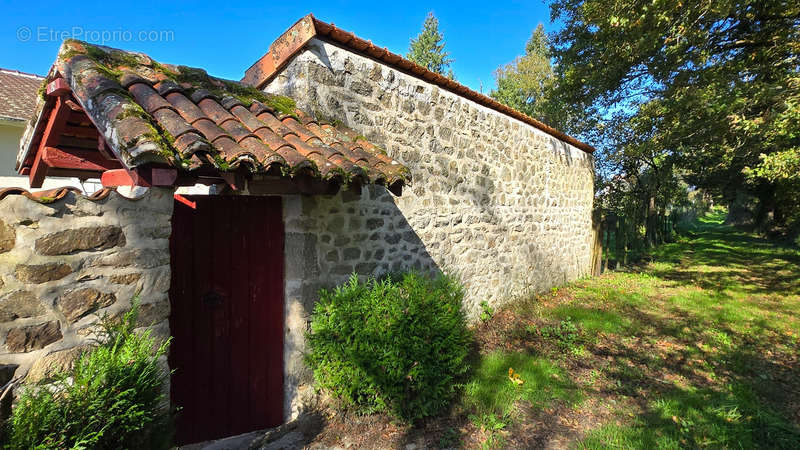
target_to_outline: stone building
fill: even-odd
[[[338,284],[354,272],[366,276],[401,270],[446,271],[460,277],[466,288],[465,310],[474,317],[482,300],[494,305],[589,274],[594,166],[591,148],[522,114],[308,15],[281,36],[239,82],[216,79],[199,69],[158,63],[145,55],[70,41],[64,43],[48,78],[47,92],[23,139],[16,166],[36,186],[52,175],[99,177],[106,188],[87,198],[66,189],[33,195],[19,189],[0,193],[0,361],[21,375],[45,378],[52,365],[64,367],[88,339],[98,314],[122,312],[137,292],[143,307],[142,325],[174,337],[168,364],[176,370],[171,387],[173,401],[184,407],[178,439],[187,443],[274,425],[299,414],[311,380],[302,360],[303,337],[318,290]],[[184,186],[206,185],[206,195],[185,195]]]

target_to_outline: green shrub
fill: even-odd
[[[489,305],[487,301],[481,301],[479,305],[481,308],[480,319],[485,322],[489,320],[493,317],[494,313],[494,309]]]
[[[133,333],[138,309],[136,304],[121,320],[103,319],[101,336],[98,346],[80,356],[71,371],[57,375],[54,384],[31,384],[23,387],[19,400],[10,418],[7,448],[15,449],[48,448],[91,448],[106,449],[169,448],[171,437],[171,419],[164,393],[165,383],[168,375],[158,363],[158,358],[166,353],[169,341],[157,345],[149,331]]]
[[[461,306],[463,291],[460,285],[451,278],[444,276],[431,279],[414,273],[408,273],[392,279],[359,281],[356,275],[332,292],[323,290],[312,317],[311,331],[307,336],[310,351],[307,358],[319,386],[327,390],[346,407],[361,413],[386,412],[401,420],[410,422],[439,412],[451,402],[468,370],[468,355],[471,338]]]

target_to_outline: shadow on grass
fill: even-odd
[[[609,424],[593,431],[580,443],[582,448],[724,448],[777,448],[796,449],[800,440],[797,428],[787,423],[779,413],[762,406],[751,387],[744,384],[732,384],[723,392],[705,389],[693,390],[673,389],[660,393],[659,399],[652,402],[647,412],[628,425]]]
[[[654,259],[660,262],[679,264],[679,270],[666,266],[660,266],[661,270],[656,269],[652,273],[659,277],[689,285],[698,285],[705,289],[739,289],[747,293],[759,294],[777,292],[788,294],[800,295],[800,253],[795,249],[778,247],[768,240],[756,237],[721,224],[720,217],[707,219],[694,231],[688,233],[678,242],[664,245],[654,251]],[[724,268],[722,270],[710,272],[706,269],[710,266]]]
[[[727,328],[707,328],[702,320],[688,315],[660,321],[642,314],[637,320],[650,324],[642,342],[593,350],[594,354],[610,360],[606,373],[611,382],[608,394],[631,397],[644,413],[632,425],[604,427],[590,434],[584,445],[591,448],[599,442],[626,442],[636,448],[702,447],[713,446],[751,448],[800,448],[800,416],[797,393],[800,386],[800,370],[789,352],[785,355],[791,359],[779,363],[765,357],[771,348],[797,349],[796,341],[789,336],[767,338],[766,334],[743,336]],[[658,347],[658,338],[666,336],[677,338],[677,342],[665,350]]]
[[[607,404],[613,399],[618,420],[590,431],[578,445],[587,448],[695,448],[699,447],[774,448],[800,448],[800,338],[796,324],[800,311],[800,254],[721,225],[719,216],[701,223],[690,236],[655,250],[655,262],[638,273],[616,273],[570,286],[562,299],[554,294],[549,306],[531,303],[515,308],[520,320],[508,328],[506,337],[522,354],[535,354],[568,367],[571,374],[590,371],[602,374],[602,381],[583,388],[585,395]],[[531,322],[541,329],[542,323],[574,322],[580,334],[569,342],[586,347],[584,352],[564,353],[563,337],[550,333],[530,334]]]
[[[669,308],[666,315],[626,307],[625,315],[642,326],[637,329],[636,342],[603,348],[597,354],[611,360],[607,371],[614,394],[628,396],[644,411],[630,424],[609,424],[591,432],[581,444],[585,448],[604,448],[619,446],[629,448],[735,447],[742,448],[800,448],[800,367],[798,363],[798,338],[782,323],[776,323],[772,314],[777,312],[795,316],[799,307],[791,297],[800,293],[800,259],[795,251],[775,247],[764,240],[736,232],[713,221],[707,221],[696,234],[686,241],[663,246],[655,259],[662,263],[674,263],[678,267],[661,264],[648,273],[681,286],[702,288],[675,296],[664,302]]]
[[[734,380],[719,386],[709,383],[697,382],[697,372],[689,369],[680,370],[689,380],[683,384],[668,383],[640,372],[633,374],[620,365],[611,370],[612,377],[620,382],[619,386],[638,385],[635,392],[621,392],[635,398],[644,412],[627,425],[609,424],[590,432],[580,446],[587,448],[606,448],[613,447],[636,448],[734,447],[741,448],[800,448],[800,429],[797,425],[797,411],[781,400],[780,388],[790,388],[800,374],[796,369],[789,372],[773,367],[754,353],[733,351],[722,356],[723,360],[727,358],[738,360],[737,364],[754,368],[759,367],[767,379],[739,374],[730,378]],[[775,380],[777,374],[785,380]],[[647,396],[637,395],[646,391]]]

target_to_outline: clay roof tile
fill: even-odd
[[[22,122],[31,118],[35,111],[37,92],[45,79],[36,75],[0,68],[0,118]]]
[[[380,172],[387,158],[369,154],[369,150],[352,150],[337,138],[349,136],[346,132],[331,131],[318,123],[315,118],[296,109],[290,99],[271,96],[236,82],[210,77],[202,70],[156,63],[146,56],[75,41],[66,41],[50,74],[63,76],[74,96],[77,121],[103,125],[98,130],[126,169],[147,163],[169,164],[183,171],[212,166],[221,171],[245,167],[254,171],[267,171],[275,165],[285,168],[280,172],[290,176],[302,171],[332,181],[379,180],[394,176]],[[21,156],[21,168],[30,167],[35,156],[32,143],[41,141],[44,127],[34,127]]]

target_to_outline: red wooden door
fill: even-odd
[[[171,308],[170,323],[173,339],[169,355],[170,366],[174,371],[171,381],[171,401],[178,408],[176,444],[185,444],[219,438],[279,425],[283,419],[283,287],[284,235],[280,197],[220,196],[186,196],[196,207],[175,200],[170,244],[172,277],[170,292]]]

